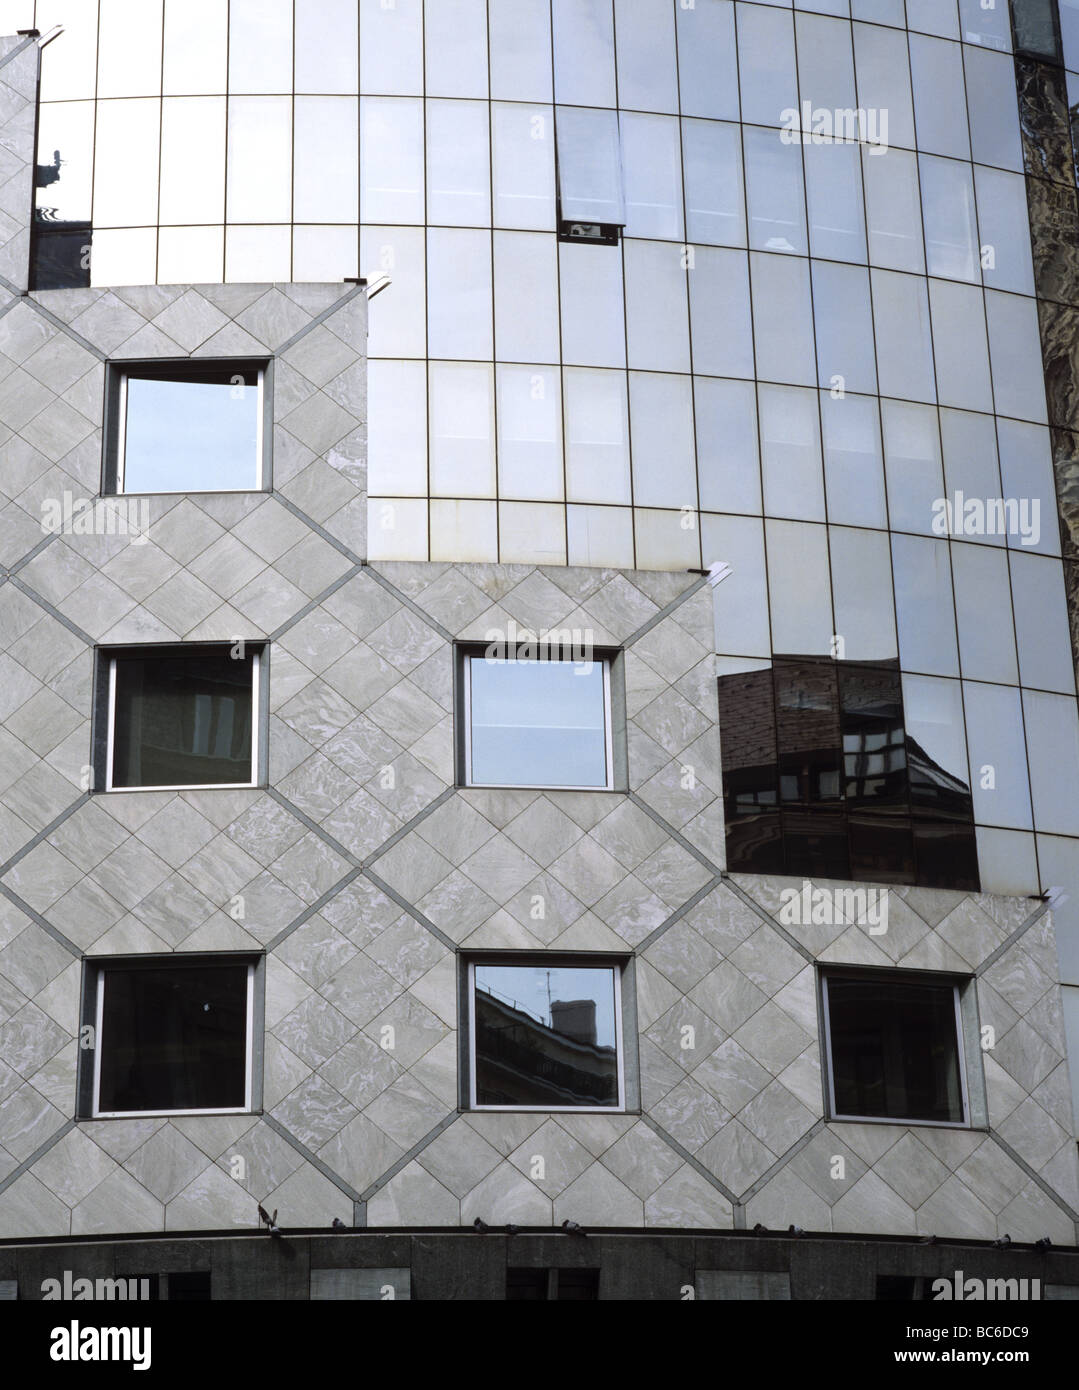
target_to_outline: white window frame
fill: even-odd
[[[96,967],[94,1055],[91,1118],[126,1118],[243,1114],[252,1112],[254,1023],[254,988],[255,964],[248,961],[247,972],[245,1062],[245,1090],[243,1107],[134,1111],[104,1111],[99,1108],[101,1069],[104,1042],[103,1027],[104,988],[106,974],[110,969],[118,971],[124,966],[101,964]],[[212,970],[213,965],[200,960],[199,965]],[[183,955],[176,955],[170,960],[183,962]],[[162,961],[162,969],[168,965]]]
[[[938,1121],[910,1117],[868,1116],[840,1113],[835,1100],[835,1083],[828,987],[831,978],[858,978],[855,972],[846,972],[840,968],[823,972],[821,981],[826,1070],[825,1076],[828,1119],[837,1122],[900,1125],[941,1128],[968,1129],[972,1128],[966,1054],[961,1005],[962,984],[956,980],[925,978],[922,983],[939,985],[950,984],[953,992],[954,1013],[956,1033],[957,1065],[959,1071],[962,1117],[959,1121]],[[862,978],[884,980],[885,975],[872,971]],[[901,983],[919,983],[908,976],[910,972],[895,972],[909,977]]]
[[[106,752],[106,792],[127,792],[232,789],[259,786],[260,733],[260,678],[261,652],[255,649],[252,653],[252,684],[251,688],[252,720],[251,779],[245,782],[198,784],[181,784],[114,786],[113,779],[115,740],[116,688],[117,657],[110,655]],[[215,644],[191,643],[192,651],[205,646],[230,644]],[[153,647],[147,647],[147,654],[152,653]]]
[[[463,721],[462,786],[495,789],[556,790],[580,792],[610,792],[615,790],[615,779],[611,693],[612,657],[592,655],[591,661],[602,666],[603,684],[605,759],[606,781],[601,785],[548,783],[482,782],[474,781],[472,771],[472,661],[487,659],[466,649],[462,654],[461,689],[461,705]],[[537,659],[515,656],[500,659],[523,665],[544,664]],[[566,664],[576,664],[567,658],[559,657]]]
[[[476,988],[475,972],[477,966],[524,965],[536,963],[532,960],[516,962],[509,959],[497,960],[479,959],[468,961],[468,1000],[469,1022],[468,1057],[468,1098],[470,1111],[513,1113],[517,1112],[582,1114],[593,1113],[626,1113],[625,1083],[625,1043],[623,1030],[622,999],[623,966],[619,960],[608,964],[592,961],[578,963],[566,957],[555,956],[547,963],[553,968],[608,969],[613,971],[618,1100],[615,1106],[486,1105],[478,1103],[476,1079],[476,1025],[475,1010]]]
[[[150,492],[127,493],[125,483],[126,461],[126,431],[128,383],[131,374],[139,378],[139,372],[120,371],[116,445],[116,495],[149,496],[182,495],[193,490],[197,493],[232,493],[264,490],[264,448],[265,368],[259,367],[257,373],[256,438],[256,462],[255,481],[250,488],[200,488],[195,490],[179,487]],[[169,381],[179,385],[185,384],[181,370],[174,376],[155,376],[151,379]],[[190,359],[194,365],[207,367],[222,365],[220,359],[197,359]]]

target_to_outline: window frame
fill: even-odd
[[[232,495],[271,491],[273,422],[272,411],[273,359],[268,356],[252,358],[205,357],[111,360],[106,365],[102,490],[102,496],[161,497],[196,495]],[[233,374],[255,374],[257,378],[256,439],[255,450],[256,478],[251,486],[243,488],[173,488],[150,492],[128,491],[125,487],[128,381],[132,377],[185,384],[185,374],[216,369]]]
[[[823,1054],[825,1062],[822,1075],[825,1119],[837,1123],[877,1124],[969,1130],[981,1127],[974,1119],[975,1102],[968,1070],[970,1063],[967,1033],[963,1024],[964,997],[974,990],[975,978],[927,971],[898,969],[890,971],[839,965],[820,969],[818,975]],[[928,985],[947,985],[952,987],[955,1030],[956,1064],[959,1075],[962,1118],[956,1122],[908,1117],[852,1115],[840,1112],[835,1102],[835,1079],[828,981],[839,978],[886,982],[921,983]]]
[[[262,701],[266,683],[262,678],[262,661],[268,643],[260,639],[244,644],[252,647],[251,722],[251,780],[245,782],[117,786],[113,783],[117,681],[117,661],[120,653],[146,652],[148,656],[157,650],[163,654],[176,655],[185,647],[193,652],[208,647],[235,646],[235,642],[147,644],[144,648],[134,647],[99,648],[103,660],[107,660],[105,701],[103,712],[105,724],[103,744],[104,771],[103,792],[111,793],[244,789],[260,786],[262,782],[261,765],[264,752],[264,741],[262,727]]]
[[[602,665],[604,712],[604,740],[606,780],[602,785],[589,785],[554,783],[482,782],[472,780],[472,690],[471,661],[481,657],[492,643],[459,643],[455,645],[456,663],[454,688],[455,724],[460,713],[459,726],[456,738],[457,785],[474,789],[560,791],[609,793],[619,791],[619,770],[615,758],[612,686],[613,668],[621,653],[605,649],[593,650],[589,660]],[[542,646],[548,651],[553,649],[551,645],[517,640],[512,644],[516,653],[529,646]],[[516,656],[497,659],[540,664],[540,659]],[[572,659],[559,654],[555,659],[573,664]],[[560,653],[567,649],[560,645],[558,649]]]
[[[465,969],[462,973],[467,1030],[461,1038],[464,1065],[460,1069],[461,1109],[469,1112],[490,1113],[583,1114],[616,1114],[637,1113],[628,1101],[626,1010],[623,997],[624,991],[635,983],[631,957],[618,955],[610,958],[594,955],[575,956],[571,953],[553,953],[550,957],[532,952],[517,953],[477,953],[464,960]],[[485,965],[530,967],[613,969],[618,1104],[610,1106],[491,1105],[478,1103],[476,1099],[476,1062],[475,975],[476,967]]]
[[[265,958],[227,953],[211,955],[176,952],[165,956],[113,957],[84,958],[87,969],[84,983],[83,1028],[89,1021],[94,1029],[93,1061],[79,1087],[85,1113],[76,1116],[87,1120],[186,1117],[260,1113],[260,1105],[256,1105],[256,980]],[[170,965],[181,968],[236,966],[246,964],[245,1051],[245,1084],[244,1105],[239,1107],[132,1111],[101,1111],[99,1104],[104,1037],[103,1032],[104,984],[107,971],[161,969]]]

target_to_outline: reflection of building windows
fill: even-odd
[[[88,1118],[185,1112],[226,1113],[249,1111],[253,1102],[252,1051],[256,964],[251,958],[178,956],[88,963],[85,1022],[92,1027],[95,1046],[84,1053],[86,1071],[80,1082],[82,1107]]]
[[[968,1123],[961,998],[965,983],[954,979],[933,977],[911,972],[851,972],[826,970],[822,983],[828,1065],[827,1082],[831,1117],[852,1120],[882,1119],[931,1124],[962,1125]]]
[[[719,683],[728,866],[733,871],[860,879],[977,890],[978,878],[972,802],[965,761],[945,768],[906,730],[902,683],[896,663],[848,663],[813,657],[775,656],[771,668],[722,676]]]
[[[243,360],[207,361],[186,359],[179,362],[111,364],[108,379],[104,493],[178,493],[257,490],[268,486],[267,443],[273,431],[265,415],[269,407],[268,362]]]
[[[97,740],[96,782],[106,790],[255,785],[259,777],[260,647],[240,643],[101,649],[99,656],[99,726],[108,736]]]
[[[623,971],[620,963],[597,962],[595,958],[500,957],[468,961],[466,982],[469,1041],[467,1063],[469,1109],[620,1110],[625,1108],[624,1058],[622,1052],[622,1003]]]
[[[613,110],[559,106],[555,114],[558,199],[558,231],[560,239],[617,244],[620,231],[626,224],[625,198],[618,114]]]
[[[615,786],[615,756],[611,710],[612,658],[570,641],[561,646],[503,644],[459,649],[458,686],[461,713],[459,747],[460,782],[465,785],[532,786],[609,789]]]

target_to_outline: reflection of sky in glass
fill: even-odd
[[[548,1002],[590,999],[596,1001],[596,1041],[599,1046],[615,1047],[614,970],[607,967],[565,967],[476,965],[475,972],[477,990],[488,992],[503,1002],[525,1011],[540,1022],[549,1025],[551,1020]]]
[[[596,661],[589,666],[568,661],[514,661],[477,657],[471,659],[471,696],[472,780],[478,783],[571,786],[605,786],[607,782],[603,663]]]
[[[181,382],[128,378],[123,491],[131,493],[249,490],[258,487],[257,437],[259,394],[257,386],[233,386],[223,383]]]

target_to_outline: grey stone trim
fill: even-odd
[[[68,1133],[76,1127],[76,1120],[68,1119],[61,1127],[0,1182],[0,1195],[36,1163],[57,1143]]]
[[[90,799],[90,792],[84,792],[52,821],[23,846],[7,861],[0,865],[0,879],[23,858],[52,833],[71,815]]]
[[[444,1131],[460,1118],[460,1111],[452,1111],[437,1125],[425,1135],[364,1191],[361,1199],[365,1204],[384,1186],[401,1171]]]
[[[13,584],[27,597],[36,603],[89,647],[93,648],[97,645],[91,637],[69,618],[14,574],[9,574],[8,581]]]
[[[311,518],[282,492],[274,490],[272,495],[283,507],[305,523],[311,530],[353,562],[357,568],[368,568],[368,562],[362,557],[356,554],[353,550]]]
[[[6,885],[0,882],[0,895],[4,896],[46,933],[72,954],[76,958],[81,958],[84,952],[11,889]]]
[[[110,359],[100,348],[80,334],[68,324],[61,319],[34,297],[32,290],[24,296],[27,302],[39,315],[56,328],[77,343],[101,362],[106,362]]]
[[[734,892],[747,907],[751,908],[756,915],[779,935],[811,965],[816,963],[816,958],[813,953],[788,932],[778,920],[770,915],[725,872],[722,877],[727,888]]]
[[[266,945],[265,950],[267,954],[271,953],[293,933],[321,909],[350,883],[362,874],[362,869],[357,866],[351,870],[314,902],[307,907],[275,937]]]
[[[339,855],[358,870],[362,867],[361,862],[327,831],[292,802],[273,785],[260,789],[276,801],[313,833],[317,835]]]
[[[687,840],[656,811],[639,797],[636,792],[630,791],[626,794],[628,800],[643,812],[682,848],[718,878],[723,872],[716,863],[695,846]]]
[[[458,949],[457,945],[449,936],[444,933],[418,909],[370,869],[366,869],[365,874],[384,894],[398,905],[434,936],[449,950],[456,953]]]
[[[376,848],[363,862],[365,870],[383,856],[400,840],[415,829],[418,825],[457,793],[458,787],[450,786]]]
[[[827,1127],[827,1119],[821,1118],[784,1153],[777,1160],[742,1196],[742,1204],[747,1205],[758,1192],[805,1147],[819,1133]]]
[[[637,945],[634,953],[636,957],[642,955],[686,914],[714,891],[724,881],[718,874],[694,894],[668,917],[665,921]]]
[[[457,639],[429,613],[408,596],[396,588],[391,581],[382,574],[376,565],[367,565],[368,573],[389,593],[408,608],[439,634],[447,643],[454,644]]]
[[[0,570],[0,574],[5,578],[13,577],[16,573],[36,557],[47,546],[58,539],[59,533],[52,532],[43,536],[42,540],[6,571]]]
[[[671,615],[681,604],[698,591],[708,582],[707,575],[700,578],[658,612],[651,617],[638,629],[625,639],[623,646],[627,648],[635,643],[661,622]]]
[[[361,1200],[358,1200],[353,1202],[353,1224],[354,1228],[367,1228],[367,1203]]]
[[[358,296],[366,294],[366,282],[355,284],[328,307],[316,316],[303,328],[275,349],[275,355],[281,356],[315,328],[341,309],[346,304]]]
[[[264,1113],[261,1118],[265,1123],[309,1163],[319,1171],[355,1203],[363,1200],[358,1192],[306,1146],[270,1113]]]
[[[361,560],[325,590],[296,612],[275,630],[269,634],[266,640],[270,642],[277,642],[297,623],[321,606],[326,599],[354,578],[364,567]],[[299,509],[294,507],[278,494],[275,494],[278,500],[285,502],[289,509],[313,528],[318,530],[316,524],[308,519]],[[338,549],[348,549],[339,545]],[[323,536],[328,540],[333,538]]]
[[[1068,1212],[1077,1225],[1077,1243],[1079,1243],[1079,1212],[1035,1170],[1031,1166],[1022,1156],[1018,1154],[996,1130],[990,1128],[989,1136],[1013,1162],[1023,1170],[1050,1199],[1053,1203]]]
[[[994,951],[984,960],[975,972],[975,978],[981,977],[1003,955],[1014,946],[1019,939],[1039,920],[1050,910],[1050,905],[1047,901],[1040,904],[1024,922]]]
[[[14,48],[0,60],[0,68],[2,68],[12,61],[20,54],[33,45],[37,44],[38,40],[32,36],[26,38],[23,42]]]
[[[662,1127],[652,1116],[646,1112],[641,1114],[640,1119],[676,1154],[728,1200],[735,1209],[739,1206],[739,1199],[719,1178],[712,1173]]]

